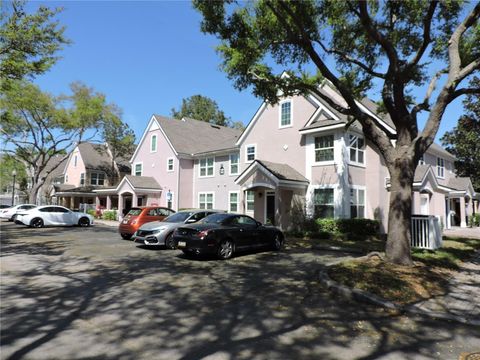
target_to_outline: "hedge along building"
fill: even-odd
[[[132,198],[134,205],[156,204],[175,208],[211,208],[247,213],[262,222],[270,222],[285,229],[290,226],[295,212],[304,211],[310,216],[321,217],[378,219],[385,231],[387,226],[389,197],[389,175],[383,159],[377,149],[364,138],[360,124],[355,123],[346,130],[347,118],[323,101],[312,95],[289,97],[274,105],[263,102],[243,132],[191,119],[176,120],[153,115],[131,160],[132,176],[154,184],[157,190],[148,194],[128,181],[123,188],[114,190],[125,199]],[[415,175],[413,212],[438,216],[446,226],[455,225],[466,226],[466,218],[478,210],[478,203],[472,201],[476,196],[467,179],[461,181],[455,174],[453,165],[454,157],[434,143],[428,150]],[[394,136],[395,130],[390,118],[379,115],[375,103],[363,98],[358,105],[377,118],[378,122]],[[319,88],[340,105],[344,101],[333,88],[326,84]],[[94,190],[99,194],[104,190]]]

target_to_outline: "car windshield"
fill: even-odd
[[[214,223],[219,224],[224,222],[224,221],[232,216],[233,215],[225,213],[221,213],[219,214],[213,214],[206,217],[202,220],[199,222],[204,223]]]
[[[141,215],[139,214],[143,211],[142,210],[141,208],[134,208],[130,209],[130,210],[127,215],[131,215],[136,216]]]
[[[176,223],[184,222],[187,218],[193,214],[193,212],[179,212],[169,216],[169,217],[163,220],[163,222],[167,222]]]

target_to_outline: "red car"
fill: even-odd
[[[176,212],[173,210],[165,207],[151,206],[147,206],[143,207],[137,207],[131,208],[121,222],[119,226],[119,232],[122,238],[126,240],[131,239],[132,235],[137,231],[140,226],[146,223],[156,221],[163,221],[161,220]]]

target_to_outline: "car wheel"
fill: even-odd
[[[233,244],[231,240],[223,240],[220,244],[217,253],[217,255],[220,259],[225,260],[231,258],[233,254],[234,250],[234,248]]]
[[[90,222],[88,218],[84,217],[79,219],[78,225],[82,227],[86,227],[90,226]]]
[[[280,234],[276,234],[273,243],[273,249],[276,251],[280,251],[282,249],[283,245],[283,239]]]
[[[38,228],[42,228],[44,225],[44,223],[42,219],[40,218],[35,218],[31,221],[30,225],[31,227]]]
[[[168,235],[165,240],[165,245],[167,249],[175,250],[174,249],[176,248],[175,243],[173,239],[172,233]]]
[[[132,236],[133,235],[122,233],[120,234],[123,239],[126,240],[130,240]]]

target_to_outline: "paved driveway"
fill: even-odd
[[[256,359],[457,359],[460,352],[480,350],[479,329],[451,323],[389,314],[381,310],[336,298],[319,286],[316,280],[317,270],[324,265],[342,258],[345,254],[288,249],[280,253],[266,252],[245,255],[226,261],[204,260],[188,260],[178,251],[140,249],[129,241],[121,240],[113,228],[100,225],[90,228],[65,228],[33,229],[1,222],[1,358],[7,359]]]

